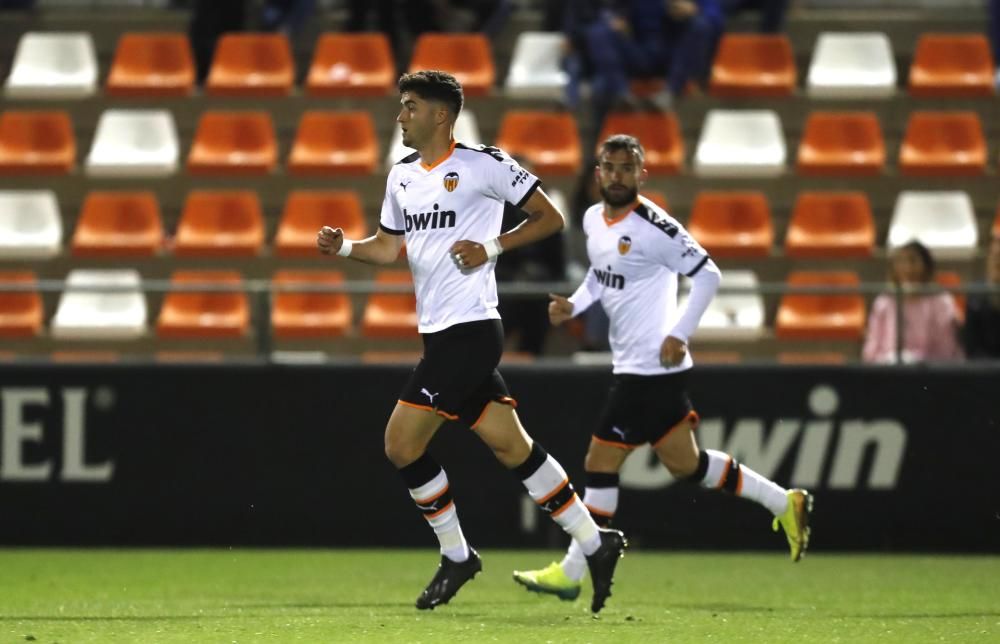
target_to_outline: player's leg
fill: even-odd
[[[592,438],[585,460],[586,484],[583,502],[597,525],[603,528],[609,527],[617,508],[619,471],[626,457],[632,450],[632,446],[611,444]],[[532,591],[554,595],[565,600],[575,599],[579,594],[587,568],[587,560],[580,543],[573,538],[562,562],[553,562],[543,569],[513,572],[514,580]]]
[[[534,501],[579,544],[587,560],[594,586],[592,612],[600,611],[610,592],[615,567],[626,546],[624,536],[618,531],[600,529],[574,490],[563,467],[525,432],[511,404],[490,402],[472,427],[480,437],[494,452],[499,460],[517,475]]]
[[[693,412],[669,431],[653,445],[657,456],[675,478],[688,480],[704,487],[717,490],[754,501],[771,511],[775,517],[773,525],[776,531],[779,526],[784,528],[789,544],[793,561],[798,561],[808,545],[809,535],[808,521],[812,503],[811,495],[803,490],[787,490],[738,461],[730,455],[716,450],[699,450],[694,434],[695,416]]]

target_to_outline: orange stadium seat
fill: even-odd
[[[882,133],[877,117],[874,112],[814,112],[808,117],[798,151],[797,170],[800,175],[814,176],[827,175],[862,176],[878,175],[884,167],[886,158],[885,146]]]
[[[257,193],[251,190],[231,191],[194,190],[188,195],[180,218],[174,243],[174,254],[179,257],[251,257],[259,254],[264,240],[264,222]]]
[[[863,192],[801,192],[796,199],[785,240],[785,254],[791,258],[824,258],[871,257],[875,242],[875,225],[867,194]]]
[[[5,271],[0,273],[0,338],[24,338],[37,336],[41,333],[44,315],[42,300],[37,290],[25,291],[2,291],[3,285],[34,285],[38,283],[35,273],[30,271]]]
[[[285,287],[290,290],[275,288],[272,299],[271,324],[275,337],[283,339],[333,337],[343,336],[350,328],[352,316],[351,300],[346,293],[332,293],[296,291],[292,290],[296,285],[309,287],[341,285],[344,281],[343,273],[336,271],[304,271],[284,270],[276,273],[272,281],[272,287]]]
[[[536,111],[511,110],[506,112],[502,120],[496,140],[496,145],[512,156],[521,157],[530,164],[535,174],[570,176],[578,173],[582,162],[581,146],[576,123],[571,114]]]
[[[383,33],[324,33],[318,40],[306,81],[306,90],[309,95],[319,97],[378,97],[388,95],[396,85],[396,66],[388,39]]]
[[[643,188],[641,194],[645,197],[664,210],[669,212],[668,202],[664,193],[660,191]]]
[[[76,143],[68,111],[8,111],[0,115],[0,175],[49,175],[68,174],[75,164]]]
[[[780,300],[776,320],[776,337],[780,339],[797,340],[862,340],[866,321],[864,298],[861,294],[785,294]],[[815,272],[797,271],[790,274],[787,281],[788,286],[813,287],[831,286],[836,287],[858,286],[860,282],[857,273],[844,271],[832,272]]]
[[[947,287],[958,287],[962,285],[962,280],[960,274],[956,271],[937,271],[935,278],[937,284]],[[959,321],[964,323],[965,317],[966,297],[964,293],[955,290],[952,294],[958,313]]]
[[[378,147],[373,119],[368,112],[356,111],[349,112],[307,111],[302,115],[288,161],[288,169],[291,174],[319,176],[370,174],[375,171],[378,155]]]
[[[353,191],[315,191],[297,190],[288,194],[275,238],[275,251],[278,256],[287,257],[317,257],[316,234],[322,226],[341,227],[344,231],[345,237],[353,240],[362,239],[369,236],[360,200],[357,193]]]
[[[899,165],[901,173],[912,176],[974,176],[984,174],[987,162],[987,146],[978,114],[972,111],[956,112],[937,112],[923,111],[911,113],[900,150]]]
[[[760,192],[705,192],[698,194],[692,207],[688,230],[714,257],[766,257],[770,255],[774,237],[770,208],[766,196]]]
[[[247,176],[262,175],[272,172],[277,162],[277,146],[272,119],[266,111],[254,112],[207,112],[201,116],[187,162],[190,174],[203,176],[214,175]]]
[[[998,204],[998,208],[995,216],[992,228],[992,233],[994,237],[1000,237],[1000,204]]]
[[[983,97],[994,95],[994,63],[987,38],[983,34],[969,33],[955,34],[923,34],[918,40],[910,69],[909,82],[910,94],[916,97]]]
[[[191,49],[187,37],[180,33],[126,33],[120,37],[107,80],[106,91],[112,97],[147,97],[188,96],[194,91],[195,71]]]
[[[777,97],[790,96],[794,91],[797,73],[793,52],[789,38],[783,34],[729,34],[722,35],[712,67],[708,91],[713,95],[721,97]]]
[[[495,82],[495,71],[490,43],[486,36],[480,33],[423,33],[418,37],[414,46],[409,71],[436,69],[446,71],[454,75],[462,85],[465,96],[483,96],[489,94]]]
[[[206,93],[215,96],[241,96],[245,97],[284,96],[290,94],[295,78],[295,73],[291,51],[287,37],[279,33],[227,33],[218,40],[209,73],[205,85]]]
[[[644,166],[651,174],[676,174],[680,172],[683,165],[685,149],[676,115],[672,113],[634,113],[616,112],[608,115],[605,120],[598,141],[598,145],[613,134],[629,134],[635,136],[641,141],[646,154]]]
[[[151,191],[93,191],[88,194],[81,209],[71,244],[72,255],[79,257],[150,257],[160,252],[164,240],[159,204],[155,193]]]
[[[223,292],[184,290],[185,288],[239,286],[244,283],[238,271],[176,271],[171,278],[172,290],[165,296],[157,323],[157,335],[162,338],[185,339],[235,338],[245,336],[249,333],[250,315],[249,302],[245,291]]]
[[[362,332],[364,336],[374,338],[415,338],[419,336],[417,328],[416,297],[413,293],[372,293],[369,297],[363,314]],[[409,270],[382,270],[375,274],[375,283],[385,285],[412,284],[412,276]]]

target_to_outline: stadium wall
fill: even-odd
[[[434,546],[433,538],[383,454],[382,430],[409,369],[404,367],[270,366],[22,366],[6,366],[0,374],[0,539],[3,545]],[[708,366],[692,373],[692,396],[703,419],[698,430],[702,446],[723,449],[782,484],[808,487],[817,494],[813,546],[817,549],[1000,552],[1000,489],[996,464],[1000,446],[1000,368],[773,368]],[[638,450],[624,466],[618,525],[641,547],[783,549],[783,538],[770,532],[767,512],[752,504],[672,481],[647,450]],[[479,546],[562,546],[565,540],[468,429],[448,423],[432,444],[432,451],[447,468],[467,536]],[[528,431],[562,461],[581,488],[583,455],[611,376],[605,367],[510,367],[504,371]]]

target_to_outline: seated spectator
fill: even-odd
[[[867,333],[862,352],[862,361],[870,363],[896,363],[899,358],[905,363],[962,359],[962,351],[957,341],[958,313],[952,294],[943,291],[932,293],[918,292],[934,284],[935,263],[929,250],[920,242],[912,241],[895,251],[891,260],[890,277],[896,292],[881,294],[874,300],[869,318]],[[902,291],[902,354],[897,356],[897,291]]]
[[[989,0],[989,25],[994,63],[997,67],[996,71],[995,82],[996,87],[1000,90],[1000,0]]]
[[[760,12],[759,32],[764,33],[777,33],[783,30],[785,16],[789,5],[789,0],[720,0],[724,13],[727,18],[747,10],[755,10]]]
[[[263,31],[280,31],[290,38],[297,36],[301,31],[305,23],[311,16],[315,9],[315,0],[266,0],[261,8],[261,27]]]
[[[967,299],[965,323],[962,336],[967,357],[971,359],[1000,359],[1000,235],[993,235],[986,260],[986,284],[996,289],[993,293],[973,294]]]

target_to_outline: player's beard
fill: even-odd
[[[620,190],[613,192],[603,186],[600,186],[600,193],[605,203],[612,207],[621,207],[632,203],[638,198],[638,187],[627,188],[618,184],[614,184],[618,187],[625,188],[625,190]]]

